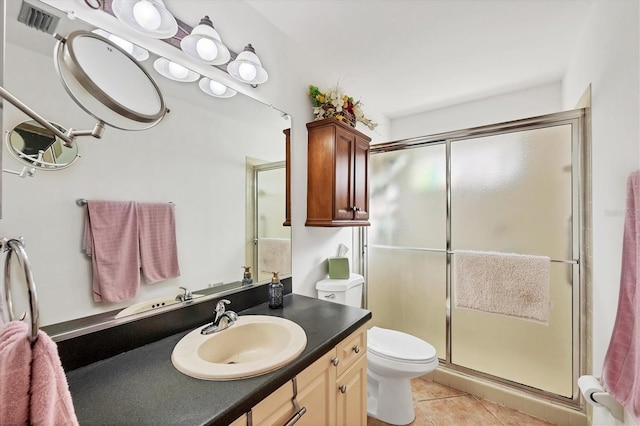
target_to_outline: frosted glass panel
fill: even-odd
[[[370,243],[376,244],[411,247],[436,248],[444,249],[446,245],[446,194],[445,190],[446,178],[445,146],[443,144],[372,155],[370,161],[370,217],[371,225],[368,231]]]
[[[491,251],[543,255],[558,259],[572,259],[571,228],[571,125],[563,125],[500,135],[451,142],[452,222],[452,249]]]
[[[372,325],[402,331],[419,337],[436,347],[438,358],[446,358],[446,255],[442,253],[419,252],[396,249],[369,248],[369,285],[368,307],[373,313]]]
[[[538,323],[517,318],[452,307],[451,319],[452,347],[452,363],[571,398],[573,389],[572,374],[572,346],[571,271],[572,265],[552,263],[550,289],[551,305],[549,325],[542,325]]]

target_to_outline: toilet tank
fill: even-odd
[[[361,307],[362,299],[362,291],[364,282],[364,278],[362,275],[351,273],[349,278],[345,279],[332,279],[328,278],[317,282],[316,287],[318,298],[320,299],[357,307]]]

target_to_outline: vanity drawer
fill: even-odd
[[[366,354],[367,342],[367,324],[363,326],[341,342],[336,346],[337,354],[339,361],[337,368],[337,375],[339,376],[358,360]]]

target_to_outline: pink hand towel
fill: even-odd
[[[139,239],[142,274],[147,283],[153,283],[172,278],[178,277],[180,273],[177,254],[174,205],[169,203],[137,203],[139,226]]]
[[[136,295],[140,284],[140,268],[138,234],[138,223],[136,205],[132,202],[88,201],[83,247],[86,253],[92,257],[93,275],[93,288],[94,300],[98,302],[117,302],[129,299]]]
[[[603,387],[611,394],[629,411],[637,418],[640,418],[640,298],[638,294],[640,289],[639,261],[640,251],[640,170],[629,175],[627,186],[627,206],[624,229],[621,274],[618,310],[608,350],[604,362],[602,378]]]
[[[34,426],[67,425],[79,425],[76,417],[65,374],[61,365],[56,345],[50,337],[43,331],[39,331],[37,339],[34,343],[32,350],[31,381],[30,390],[31,394],[30,403],[30,424]]]
[[[28,326],[20,321],[12,321],[4,325],[0,333],[0,425],[26,425],[29,420],[29,389],[30,383],[31,349],[28,334]]]

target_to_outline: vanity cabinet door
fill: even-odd
[[[247,418],[246,414],[243,414],[243,415],[230,424],[229,426],[247,426]]]
[[[251,409],[252,425],[283,425],[294,415],[296,411],[292,402],[293,389],[292,382],[290,380]]]
[[[342,375],[336,380],[337,422],[337,426],[353,426],[358,425],[365,426],[367,422],[367,371],[366,356],[360,356],[354,364]]]
[[[331,425],[335,423],[336,407],[335,391],[336,377],[334,368],[332,362],[335,357],[335,350],[329,352],[297,376],[299,389],[297,398],[300,407],[304,407],[308,410],[295,425],[302,425],[314,426],[321,425]]]

